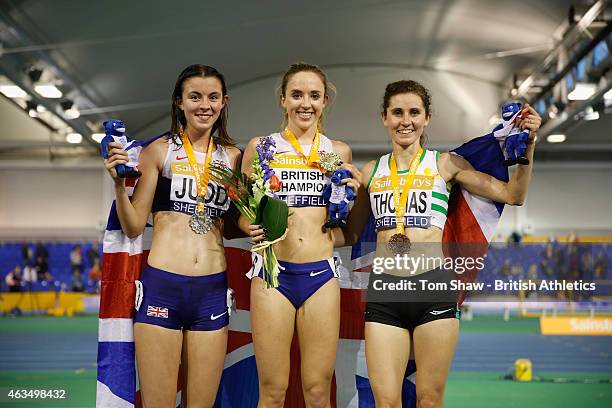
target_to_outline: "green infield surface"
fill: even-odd
[[[473,320],[461,322],[461,332],[446,391],[445,407],[584,407],[594,408],[611,406],[612,396],[612,338],[602,336],[540,336],[538,319],[513,317],[507,322],[499,316],[477,317]],[[34,316],[36,317],[0,318],[0,391],[0,407],[91,407],[95,406],[97,317],[91,316],[60,318]],[[523,383],[503,379],[504,375],[513,372],[514,360],[525,357],[532,361],[534,377],[543,380]],[[64,390],[64,399],[19,400],[7,396],[10,390]]]

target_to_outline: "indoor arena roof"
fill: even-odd
[[[0,158],[31,156],[36,150],[62,152],[79,156],[94,154],[95,143],[90,138],[105,118],[117,117],[127,122],[129,135],[142,138],[168,130],[170,95],[178,72],[192,62],[213,65],[226,76],[231,99],[230,130],[239,143],[244,144],[250,137],[279,128],[280,119],[273,88],[288,64],[301,60],[321,65],[339,91],[327,123],[329,132],[352,144],[357,151],[366,154],[379,150],[387,143],[377,115],[385,83],[412,76],[428,85],[434,96],[434,122],[429,130],[432,143],[445,148],[492,128],[490,119],[510,93],[548,54],[567,29],[569,0],[515,1],[440,0],[428,1],[382,1],[360,0],[295,2],[291,1],[137,1],[3,0],[0,4],[0,74],[33,95],[32,101],[59,115],[65,114],[57,104],[68,99],[81,111],[78,119],[63,119],[51,128],[32,118],[18,105],[26,102],[0,96]],[[562,147],[549,146],[572,154],[586,143],[609,149],[610,113],[597,120],[567,129],[568,142]],[[35,94],[28,70],[42,70],[39,81],[55,81],[63,96],[59,99],[46,99]],[[85,137],[81,147],[66,147],[63,137],[66,123]],[[576,4],[578,14],[587,7]]]

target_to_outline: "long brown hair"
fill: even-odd
[[[181,145],[180,136],[181,132],[186,126],[186,119],[183,110],[178,107],[182,97],[183,85],[186,80],[193,77],[214,77],[218,79],[222,86],[222,96],[227,95],[227,87],[223,75],[214,68],[206,65],[198,64],[194,64],[185,68],[179,75],[176,81],[172,95],[171,118],[172,121],[169,138],[177,145]],[[219,116],[213,125],[211,133],[216,143],[225,146],[234,146],[236,143],[230,136],[228,132],[228,106],[226,104],[221,111]]]
[[[292,76],[300,72],[313,72],[320,78],[324,86],[325,95],[329,100],[330,94],[335,95],[336,91],[334,86],[327,78],[326,74],[316,65],[303,62],[298,62],[290,65],[288,69],[283,76],[280,84],[277,88],[277,92],[278,96],[285,96],[287,85]],[[323,119],[324,114],[322,113],[318,120],[317,127],[318,131],[322,133],[324,132]],[[286,128],[288,121],[288,117],[285,110],[283,119],[282,128]]]
[[[418,82],[411,80],[401,80],[389,84],[386,86],[382,106],[382,113],[386,118],[387,114],[387,109],[389,106],[391,97],[399,94],[410,93],[415,94],[421,98],[427,118],[431,118],[431,95],[428,89]],[[423,133],[420,138],[420,145],[423,146],[426,140],[426,135]]]

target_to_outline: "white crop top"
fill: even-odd
[[[316,164],[307,165],[307,159],[297,152],[291,144],[278,133],[270,134],[276,144],[274,152],[274,158],[270,164],[276,175],[282,183],[282,189],[277,192],[277,196],[291,207],[305,207],[309,206],[320,207],[326,207],[327,203],[322,196],[323,191],[330,182],[330,178],[321,172]],[[321,134],[320,138],[319,151],[333,152],[331,140]],[[306,145],[301,145],[304,154],[308,157],[312,146]]]
[[[450,188],[438,172],[437,161],[440,152],[431,150],[424,150],[415,174],[412,178],[412,184],[406,206],[404,221],[405,227],[427,228],[434,226],[444,229],[447,213]],[[379,158],[367,187],[370,198],[372,212],[375,218],[375,224],[376,230],[395,228],[396,222],[395,207],[389,162],[391,155],[390,153]],[[398,172],[400,187],[404,186],[408,177],[408,170],[400,170]]]

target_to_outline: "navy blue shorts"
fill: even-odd
[[[225,272],[202,276],[186,276],[164,271],[147,265],[141,276],[140,281],[135,281],[137,285],[135,323],[145,323],[178,330],[209,331],[220,329],[228,325],[231,302]]]
[[[285,269],[281,269],[278,276],[279,280],[279,285],[276,289],[286,297],[292,304],[297,309],[322,286],[334,277],[338,277],[334,258],[324,260],[305,263],[295,263],[284,261],[279,261],[279,265]],[[260,265],[254,269],[258,269],[248,277],[257,276],[262,277],[263,271]]]

